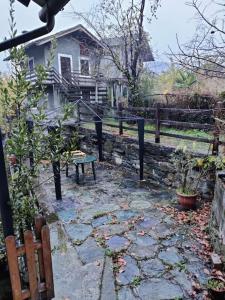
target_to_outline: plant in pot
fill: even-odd
[[[220,156],[210,156],[210,155],[203,157],[195,157],[192,152],[186,150],[186,148],[178,148],[172,155],[172,162],[175,168],[179,183],[179,187],[177,190],[177,194],[179,203],[183,208],[188,209],[192,209],[196,208],[197,200],[199,193],[199,187],[201,183],[202,179],[204,179],[208,181],[213,179],[215,182],[216,171],[225,169],[225,162],[224,157]]]
[[[200,178],[197,179],[197,182],[194,178],[193,170],[197,165],[197,158],[193,157],[193,154],[185,149],[186,148],[179,148],[173,153],[172,158],[172,162],[174,166],[176,173],[178,177],[179,184],[179,188],[177,190],[178,201],[181,206],[186,209],[194,209],[196,206],[198,194],[198,187],[200,180]]]
[[[221,277],[213,277],[208,280],[207,287],[209,294],[210,298],[213,300],[224,300],[225,298],[225,280]]]

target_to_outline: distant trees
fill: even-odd
[[[190,71],[209,77],[225,78],[225,31],[224,24],[225,6],[223,2],[214,0],[210,1],[205,5],[201,0],[192,0],[188,5],[194,8],[199,23],[196,32],[191,41],[182,46],[179,42],[179,39],[177,38],[179,50],[176,54],[173,50],[172,53],[173,57],[176,63]]]
[[[82,18],[98,38],[101,42],[105,50],[106,57],[113,62],[113,63],[128,83],[129,91],[129,100],[132,105],[138,105],[140,101],[140,90],[139,92],[140,77],[143,67],[142,55],[149,50],[148,37],[144,29],[144,21],[146,18],[150,22],[156,15],[157,10],[160,4],[160,0],[132,0],[128,2],[123,0],[101,0],[99,4],[88,15],[74,11],[73,15]],[[148,9],[148,14],[146,14],[146,9]]]

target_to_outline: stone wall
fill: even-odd
[[[103,155],[106,160],[117,165],[120,165],[131,169],[138,174],[139,171],[139,149],[138,140],[134,138],[123,137],[118,135],[114,135],[107,133],[103,133]],[[174,171],[172,166],[170,162],[169,163],[171,153],[176,149],[171,147],[167,147],[148,142],[145,142],[144,169],[144,173],[147,178],[155,181],[159,183],[163,183],[167,185],[171,185],[173,181],[173,177]],[[95,132],[92,130],[80,128],[80,148],[84,151],[88,153],[94,153],[98,155],[97,139]]]
[[[225,182],[224,178],[225,174],[224,172],[219,172],[217,175],[214,194],[214,197],[212,205],[212,212],[210,224],[210,233],[211,239],[216,250],[216,251],[220,253],[225,257]]]
[[[144,168],[144,178],[159,184],[164,184],[168,186],[176,187],[176,174],[170,160],[171,158],[171,154],[175,151],[175,147],[166,146],[148,141],[145,141]],[[138,139],[125,137],[103,132],[103,155],[106,160],[117,165],[120,165],[131,169],[138,174],[139,170],[139,150]],[[87,153],[94,153],[98,155],[97,139],[95,131],[88,129],[80,128],[80,149]],[[206,191],[208,183],[204,182],[202,186]],[[197,154],[195,156],[201,156],[203,155]]]

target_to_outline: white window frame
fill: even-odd
[[[86,56],[80,56],[79,59],[79,75],[82,77],[91,77],[91,70],[90,61],[90,57]],[[81,60],[88,60],[89,64],[89,75],[85,75],[81,74]]]
[[[58,56],[58,60],[59,74],[62,75],[61,64],[61,57],[63,57],[70,58],[71,70],[72,73],[73,71],[73,59],[72,55],[59,53]]]
[[[29,57],[28,60],[28,68],[29,72],[30,72],[34,72],[35,70],[35,66],[34,57]],[[33,70],[31,71],[30,68],[30,64],[29,66],[30,61],[33,61]]]

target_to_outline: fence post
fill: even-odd
[[[122,104],[120,103],[118,104],[118,108],[119,122],[119,135],[123,135],[123,123],[121,119],[122,117]]]
[[[158,102],[156,105],[155,120],[155,143],[160,143],[160,105]]]
[[[97,141],[99,153],[99,161],[103,161],[104,160],[103,157],[102,139],[102,121],[100,117],[96,116],[94,118],[95,123],[95,127],[97,136]]]
[[[2,137],[1,128],[0,130],[0,206],[1,216],[3,228],[4,237],[6,237],[10,235],[14,235],[13,225],[12,210],[10,203],[9,191],[8,187],[8,183],[6,171],[4,155]]]
[[[212,148],[212,155],[217,156],[219,153],[219,148],[220,140],[219,142],[220,135],[220,131],[218,126],[218,122],[219,121],[215,120],[214,130],[213,134],[214,138]],[[222,102],[218,102],[216,105],[216,109],[214,114],[214,118],[219,118],[221,113],[222,106]]]
[[[144,176],[144,127],[145,121],[142,117],[141,119],[138,119],[138,130],[139,146],[139,153],[140,169],[140,180],[143,180]]]

